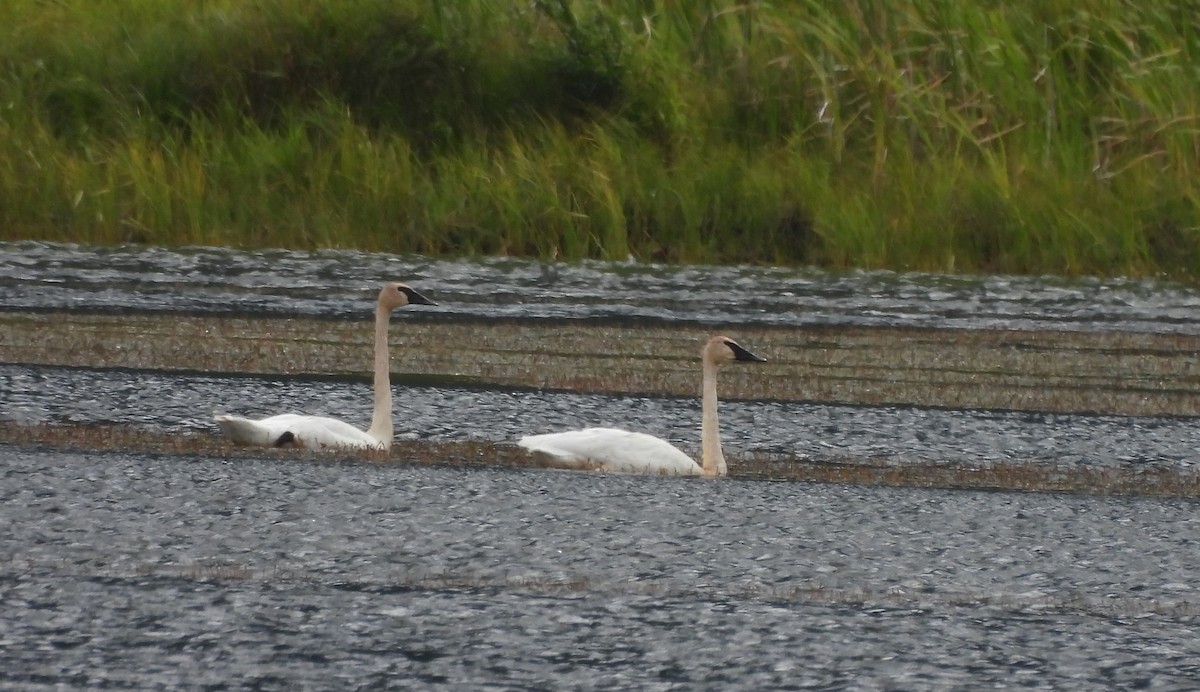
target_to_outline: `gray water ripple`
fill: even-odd
[[[545,471],[320,462],[301,455],[277,460],[47,451],[0,446],[0,688],[171,687],[521,689],[958,689],[1017,685],[1047,689],[1193,689],[1200,675],[1194,576],[1200,568],[1196,502],[1186,500],[904,489],[727,480],[720,483]],[[361,317],[380,279],[407,279],[442,304],[429,319],[502,316],[747,324],[834,324],[1143,331],[1199,334],[1195,287],[1156,281],[950,276],[745,267],[673,267],[624,263],[547,264],[513,259],[448,260],[349,252],[239,251],[3,243],[0,247],[0,310],[191,311],[203,313]],[[1200,434],[1188,420],[819,405],[801,402],[729,401],[721,407],[726,448],[831,460],[942,461],[1194,467]],[[211,409],[261,416],[290,409],[368,422],[370,383],[359,379],[260,377],[0,365],[0,421],[132,425],[167,434],[214,434]],[[404,438],[509,441],[522,434],[597,424],[621,424],[665,437],[694,452],[699,410],[695,399],[416,386],[396,385],[397,432]]]
[[[634,689],[826,688],[885,689],[1026,686],[1046,688],[1188,687],[1200,672],[1195,610],[1172,614],[1173,604],[1196,603],[1190,577],[1200,566],[1194,501],[993,493],[730,481],[720,483],[556,472],[120,454],[86,455],[1,448],[0,519],[10,529],[0,535],[0,685],[18,687],[180,686],[513,688]]]
[[[549,263],[509,258],[440,259],[348,251],[237,250],[218,248],[97,247],[27,242],[0,243],[0,309],[20,310],[165,311],[335,317],[360,316],[369,310],[371,293],[381,280],[406,280],[431,295],[440,305],[427,311],[433,315],[468,317],[651,320],[715,324],[845,325],[1143,331],[1200,334],[1200,287],[1165,281],[1122,279],[950,275],[757,267],[678,266],[624,262]]]
[[[1027,461],[1066,466],[1195,468],[1200,461],[1200,427],[1191,419],[936,409],[899,406],[877,407],[765,401],[725,401],[721,407],[722,436],[728,453],[762,452],[813,460],[872,459],[902,463],[920,461],[975,463]],[[232,377],[140,371],[0,365],[0,420],[22,423],[135,425],[167,434],[217,434],[211,418],[213,410],[255,417],[287,412],[334,416],[365,428],[369,424],[371,391],[367,381],[336,378]],[[693,454],[698,449],[699,403],[695,398],[657,397],[395,385],[396,434],[399,439],[515,441],[519,436],[595,425],[625,427],[666,438]]]

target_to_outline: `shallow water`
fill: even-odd
[[[885,460],[897,463],[917,461],[984,463],[1020,461],[1064,466],[1194,468],[1200,443],[1200,428],[1193,419],[1058,414],[1035,412],[973,411],[904,407],[872,407],[772,401],[728,401],[721,404],[722,436],[727,453],[765,452],[812,460]],[[282,377],[215,377],[156,372],[0,365],[0,390],[7,391],[0,419],[23,423],[135,425],[168,433],[216,434],[212,410],[257,416],[289,410],[341,418],[366,428],[370,420],[371,384],[360,380]],[[401,439],[514,441],[522,435],[597,425],[626,427],[663,437],[694,453],[699,450],[699,403],[694,397],[674,398],[421,386],[395,384],[396,436]],[[76,392],[71,396],[47,396],[47,392]]]
[[[1200,288],[1170,282],[994,276],[966,277],[914,273],[870,272],[833,273],[816,270],[749,267],[685,267],[632,263],[553,264],[515,259],[437,260],[421,257],[334,251],[307,253],[280,250],[247,252],[216,248],[102,248],[34,243],[0,243],[0,308],[15,309],[120,310],[323,316],[361,316],[365,300],[382,279],[403,280],[426,292],[441,305],[420,312],[444,316],[644,319],[711,324],[858,325],[895,325],[928,327],[1114,330],[1200,334]]]
[[[79,453],[0,445],[0,624],[0,688],[168,687],[538,689],[920,689],[1028,686],[1049,689],[1195,688],[1200,682],[1196,574],[1200,568],[1200,516],[1193,501],[613,476],[550,471],[325,462],[300,454],[281,459],[219,459],[167,454]],[[1200,333],[1200,290],[1156,282],[932,276],[744,268],[677,268],[630,264],[547,265],[517,260],[449,261],[341,252],[115,249],[0,243],[0,310],[164,311],[360,319],[380,278],[407,279],[441,304],[405,319],[536,317],[654,321],[669,324],[842,324]],[[831,405],[789,401],[728,401],[720,409],[728,452],[775,452],[803,459],[965,462],[1020,461],[1051,465],[1194,468],[1200,428],[1190,419]],[[281,376],[239,377],[145,370],[66,368],[0,363],[0,422],[131,425],[165,434],[213,434],[212,409],[257,416],[287,408],[367,423],[370,388],[362,379]],[[696,448],[698,405],[694,399],[419,385],[396,382],[398,437],[433,440],[511,440],[520,435],[592,424],[624,424]]]
[[[384,685],[396,687],[693,689],[843,687],[867,689],[1026,685],[1046,689],[1191,685],[1200,673],[1194,576],[1200,565],[1195,502],[1025,494],[974,493],[731,481],[718,483],[569,473],[286,461],[223,460],[114,454],[90,456],[5,449],[0,518],[9,529],[1,538],[0,679],[6,685],[135,686],[259,685],[267,688]]]

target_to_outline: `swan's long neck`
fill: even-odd
[[[718,404],[716,388],[716,378],[717,364],[707,357],[703,361],[702,405],[701,435],[702,439],[702,469],[705,476],[726,476],[727,466],[722,452],[719,433],[718,412]]]
[[[373,390],[374,402],[371,425],[367,433],[374,438],[381,441],[385,449],[389,448],[394,434],[392,415],[392,395],[390,385],[390,363],[388,343],[388,332],[390,316],[390,309],[381,302],[376,307],[375,319],[374,374]]]

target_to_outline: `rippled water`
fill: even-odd
[[[771,401],[729,401],[721,406],[722,436],[728,453],[768,452],[813,459],[866,459],[980,463],[1016,461],[1065,465],[1193,468],[1199,460],[1200,425],[1187,418],[1140,418],[1023,412],[946,410],[908,407],[871,407]],[[0,418],[25,423],[132,424],[174,433],[215,433],[212,410],[262,415],[288,410],[342,418],[364,428],[370,423],[371,384],[358,380],[261,377],[232,378],[153,372],[107,371],[0,365],[0,390],[9,391]],[[694,398],[668,398],[396,385],[396,435],[403,439],[512,441],[525,434],[599,425],[630,427],[674,441],[691,452],[699,451],[699,402]],[[52,394],[71,391],[71,397]]]
[[[166,687],[540,689],[922,689],[1026,686],[1049,689],[1195,688],[1200,682],[1196,574],[1200,572],[1200,515],[1191,501],[626,477],[548,471],[330,463],[299,455],[280,461],[0,448],[0,688]],[[1036,279],[624,264],[551,265],[517,260],[448,261],[342,252],[115,249],[0,243],[0,310],[174,311],[362,318],[364,300],[383,277],[408,280],[441,304],[405,319],[543,316],[724,324],[864,324],[970,328],[1003,327],[1200,333],[1200,290],[1150,281]],[[1200,426],[1189,420],[748,401],[722,405],[726,448],[809,457],[1191,468],[1196,462]],[[100,370],[0,364],[0,421],[135,425],[168,434],[212,433],[211,409],[253,414],[276,412],[283,401],[307,413],[369,416],[369,384],[356,379],[212,376],[140,370]],[[695,400],[396,385],[398,436],[434,440],[510,440],[520,434],[593,424],[624,424],[688,444],[698,433]]]
[[[100,248],[26,243],[0,243],[0,309],[42,309],[172,311],[339,316],[362,314],[363,299],[385,278],[406,281],[428,292],[441,306],[422,313],[469,316],[651,319],[719,324],[834,324],[1127,330],[1200,334],[1200,287],[1153,281],[1007,277],[1003,276],[964,277],[913,273],[867,272],[830,273],[814,270],[747,267],[684,267],[631,263],[550,264],[518,259],[447,260],[341,251],[306,253],[279,250],[249,253],[223,249]]]
[[[5,458],[0,496],[0,585],[0,684],[7,686],[236,686],[350,688],[367,685],[459,689],[911,689],[1027,686],[1048,689],[1189,688],[1200,674],[1194,575],[1200,566],[1199,516],[1194,502],[1026,494],[976,493],[736,481],[721,482],[527,471],[109,455],[89,456],[0,449]]]

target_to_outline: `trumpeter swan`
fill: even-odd
[[[565,432],[525,436],[518,441],[518,445],[532,452],[537,459],[549,466],[573,469],[647,474],[723,476],[727,474],[727,467],[722,452],[718,427],[716,379],[719,364],[734,361],[765,362],[765,358],[755,355],[727,337],[714,335],[702,350],[703,373],[701,434],[702,442],[702,464],[698,464],[686,454],[664,440],[647,434],[611,428],[590,428]]]
[[[411,287],[401,283],[386,283],[380,291],[375,312],[374,375],[374,406],[370,429],[363,431],[345,422],[328,417],[294,414],[283,414],[256,420],[221,414],[215,415],[215,420],[225,435],[237,443],[261,446],[281,446],[291,443],[315,449],[328,447],[389,450],[393,436],[392,401],[389,370],[388,329],[391,310],[411,304],[437,305]]]

